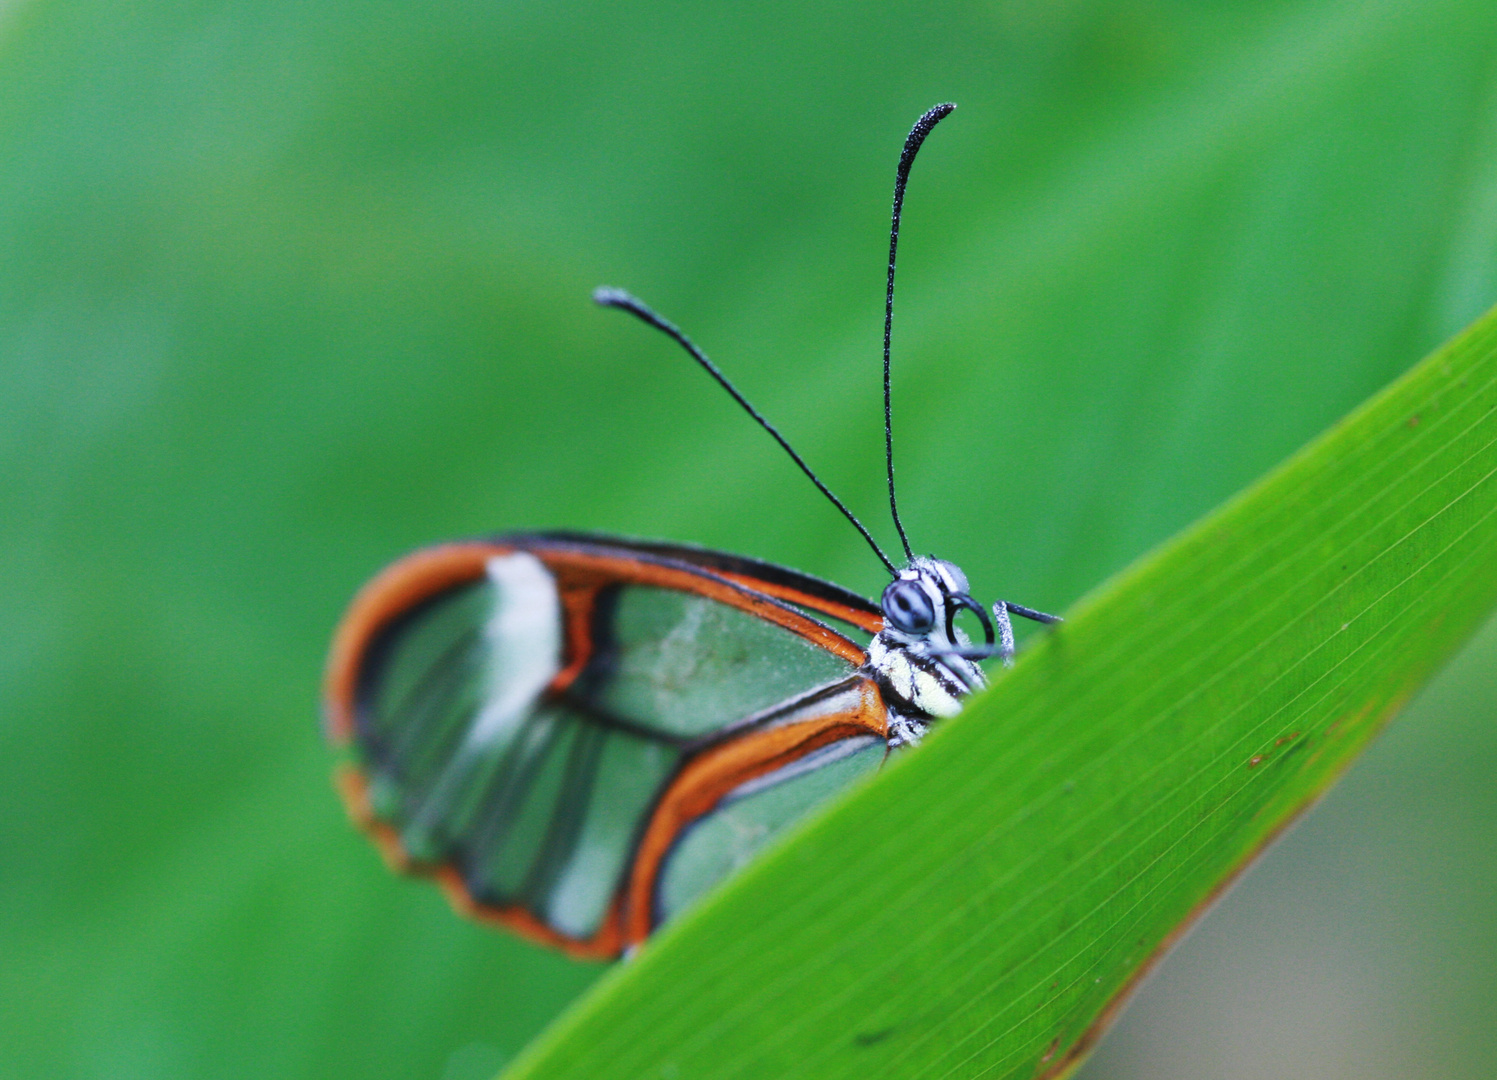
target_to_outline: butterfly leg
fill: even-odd
[[[891,717],[888,727],[888,746],[890,750],[906,745],[918,745],[929,726],[923,721],[891,712]]]
[[[1001,656],[1004,667],[1012,667],[1015,650],[1015,644],[1011,621],[1009,617],[1010,613],[1047,625],[1057,624],[1063,621],[1061,617],[1048,614],[1007,601],[999,600],[993,605],[996,627],[999,636],[997,655]]]
[[[995,626],[998,633],[998,654],[1001,658],[1004,667],[1011,667],[1014,661],[1015,647],[1014,633],[1009,615],[1010,604],[1001,600],[994,603],[993,608],[995,619]]]

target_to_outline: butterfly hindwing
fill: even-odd
[[[881,756],[886,719],[876,687],[861,671],[865,649],[817,615],[844,621],[852,634],[867,633],[876,608],[852,594],[792,571],[691,549],[563,536],[526,536],[439,546],[410,556],[380,574],[356,599],[337,634],[328,676],[327,709],[332,736],[352,749],[343,784],[351,808],[396,864],[436,875],[460,908],[577,954],[607,956],[638,940],[748,857],[777,830]]]

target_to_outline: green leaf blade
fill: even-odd
[[[947,1077],[1061,1075],[1074,1067],[1147,966],[1275,835],[1321,793],[1497,604],[1497,317],[1489,315],[1243,494],[1094,593],[987,694],[881,777],[814,822],[609,977],[514,1066],[513,1078],[640,1076]]]

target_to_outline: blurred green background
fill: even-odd
[[[1488,0],[996,0],[986,3],[751,5],[23,0],[0,4],[0,922],[0,1074],[33,1077],[488,1077],[598,972],[459,921],[432,888],[392,877],[341,817],[316,719],[317,682],[328,635],[351,592],[382,564],[417,544],[498,530],[564,526],[691,541],[788,563],[876,594],[882,574],[858,538],[707,380],[657,336],[586,299],[598,283],[629,287],[687,328],[882,537],[878,365],[889,185],[907,126],[936,100],[961,104],[923,151],[907,201],[896,339],[896,426],[905,518],[917,547],[961,562],[980,594],[1058,609],[1261,473],[1497,301],[1497,19]],[[1166,963],[1086,1070],[1086,1078],[1490,1076],[1497,1068],[1490,1004],[1497,989],[1497,633],[1486,633]]]

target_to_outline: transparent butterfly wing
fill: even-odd
[[[871,733],[843,737],[799,759],[730,789],[712,810],[682,828],[660,870],[654,890],[654,916],[658,923],[674,917],[723,879],[746,865],[775,837],[820,804],[863,777],[877,770],[888,753],[885,739]]]
[[[862,648],[800,610],[700,566],[605,544],[527,539],[449,546],[409,557],[379,577],[356,602],[335,645],[328,696],[333,733],[353,751],[347,790],[353,810],[400,865],[438,874],[461,907],[577,953],[607,955],[648,932],[737,866],[802,811],[837,788],[849,768],[826,746],[856,738],[860,751],[877,742],[882,716],[869,682],[858,674]],[[794,764],[815,754],[830,771]],[[655,853],[640,867],[641,846]]]

